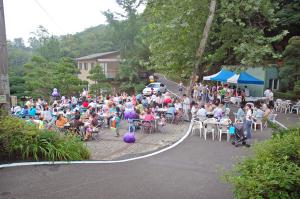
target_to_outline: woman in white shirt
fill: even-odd
[[[250,104],[247,104],[245,108],[246,112],[246,120],[245,124],[247,135],[247,137],[249,140],[252,136],[251,128],[252,126],[252,109]]]

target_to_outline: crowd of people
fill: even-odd
[[[164,127],[170,117],[174,123],[178,123],[183,114],[183,107],[181,101],[181,99],[171,95],[169,92],[163,93],[158,92],[149,96],[144,96],[141,94],[131,96],[126,93],[105,96],[99,96],[96,98],[91,98],[86,90],[78,97],[52,96],[51,102],[47,102],[45,99],[41,98],[36,99],[30,98],[24,102],[24,107],[18,106],[12,108],[12,114],[26,120],[30,123],[38,126],[38,128],[58,129],[60,131],[64,131],[69,128],[76,128],[82,136],[84,140],[88,140],[92,135],[93,132],[99,130],[99,128],[110,128],[114,130],[116,137],[120,135],[119,130],[120,122],[124,119],[128,121],[136,120],[152,122]],[[131,116],[125,115],[130,112]]]
[[[227,84],[221,85],[215,85],[211,86],[200,83],[195,83],[191,91],[191,111],[192,119],[203,121],[209,118],[214,118],[218,121],[228,117],[230,111],[229,106],[232,97],[241,97],[241,102],[237,105],[239,106],[238,111],[234,113],[235,117],[235,122],[239,122],[244,124],[244,128],[247,133],[247,138],[251,138],[252,133],[252,129],[254,122],[261,122],[262,124],[261,128],[267,128],[267,122],[273,114],[274,110],[274,95],[271,89],[267,89],[264,93],[265,97],[264,100],[260,100],[253,103],[246,101],[246,97],[249,97],[250,95],[249,89],[244,85],[244,89],[231,86]],[[179,92],[182,90],[182,86],[179,83],[178,88]],[[185,104],[188,105],[189,101]]]
[[[17,116],[25,119],[30,123],[36,125],[40,128],[56,128],[60,131],[70,128],[76,129],[82,136],[84,140],[88,140],[95,131],[99,131],[99,128],[110,128],[115,131],[116,137],[120,135],[119,130],[120,124],[123,119],[127,120],[130,126],[133,120],[146,121],[161,126],[165,126],[167,121],[178,124],[181,121],[190,121],[194,119],[216,118],[219,121],[225,117],[228,117],[230,111],[229,107],[231,96],[241,96],[242,100],[240,107],[235,116],[238,121],[244,122],[249,138],[251,137],[251,128],[253,120],[261,120],[266,127],[266,122],[273,109],[273,95],[271,90],[264,92],[269,98],[268,102],[246,103],[245,97],[250,95],[247,86],[243,89],[237,89],[228,85],[218,86],[214,85],[210,86],[199,83],[194,85],[190,98],[185,94],[179,97],[171,94],[169,92],[163,93],[159,92],[150,94],[148,97],[141,94],[133,95],[129,95],[126,93],[104,96],[99,96],[96,98],[91,98],[87,91],[83,91],[80,96],[64,97],[60,97],[55,89],[49,102],[42,98],[35,99],[31,98],[25,101],[23,107],[17,106],[12,108],[12,113]],[[183,93],[183,85],[181,81],[178,87],[180,93]]]

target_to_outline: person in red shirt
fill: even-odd
[[[87,103],[89,102],[85,100],[82,105],[83,108],[88,108],[89,103]]]
[[[147,111],[147,115],[146,113],[144,120],[146,121],[150,121],[150,122],[154,120],[155,119],[153,114],[152,113],[150,109]]]

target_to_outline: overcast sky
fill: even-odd
[[[87,28],[106,23],[106,19],[101,12],[109,9],[112,11],[116,11],[120,12],[121,10],[114,0],[4,0],[4,8],[6,24],[6,29],[7,39],[12,40],[13,38],[22,37],[26,42],[30,35],[30,32],[34,32],[40,24],[47,28],[50,34],[57,35],[71,34],[82,31]]]

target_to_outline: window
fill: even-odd
[[[277,79],[269,79],[269,88],[274,89],[272,90],[277,90],[279,87],[279,80]]]
[[[100,63],[100,65],[102,68],[103,72],[107,78],[107,63]]]
[[[273,89],[276,90],[278,89],[278,79],[273,79]]]
[[[94,67],[94,63],[91,63],[91,69],[95,68]]]
[[[271,88],[272,90],[273,86],[273,79],[269,79],[269,88]]]
[[[87,70],[88,70],[88,66],[87,63],[84,63],[84,69]]]
[[[82,70],[82,63],[77,64],[79,65],[79,70]]]

